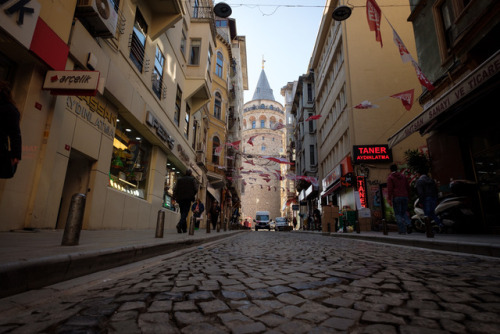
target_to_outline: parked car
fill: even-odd
[[[270,230],[274,230],[275,232],[276,228],[276,225],[275,220],[274,222],[271,218],[270,223]]]
[[[287,229],[287,227],[291,225],[289,223],[286,217],[276,217],[275,220],[275,230],[280,231],[288,230]]]
[[[266,229],[269,231],[271,230],[270,223],[270,212],[268,211],[257,211],[256,214],[254,221],[255,225],[255,231],[257,231],[260,229]]]

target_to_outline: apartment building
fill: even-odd
[[[199,197],[203,198],[211,184],[206,171],[195,159],[198,144],[206,142],[209,124],[203,120],[211,111],[213,76],[210,70],[218,44],[212,1],[102,0],[56,1],[34,0],[25,5],[34,9],[31,15],[14,7],[15,1],[1,2],[0,48],[1,79],[11,83],[16,103],[21,113],[21,127],[23,139],[23,157],[14,179],[0,180],[0,210],[2,214],[1,230],[64,227],[72,196],[80,193],[86,196],[83,229],[151,229],[155,226],[159,210],[165,210],[165,228],[173,228],[179,217],[171,197],[176,178],[190,168],[201,185]],[[68,83],[81,80],[85,76],[88,85],[76,87]]]

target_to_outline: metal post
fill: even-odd
[[[85,194],[78,193],[73,195],[71,201],[66,223],[62,241],[61,246],[67,246],[78,245],[83,222],[83,215],[85,206],[86,198]]]
[[[217,219],[216,224],[216,230],[218,234],[220,232],[220,228],[221,228],[219,219]]]
[[[155,238],[163,238],[164,228],[164,221],[165,213],[163,210],[159,210],[157,216],[157,222],[156,229]]]
[[[426,234],[427,238],[434,238],[434,232],[433,234],[431,223],[429,218],[427,217],[425,217],[425,222]]]
[[[189,233],[189,235],[194,235],[195,221],[196,219],[193,214],[190,220]]]
[[[386,235],[388,235],[388,232],[387,223],[385,219],[382,219],[383,230],[383,234]]]
[[[207,215],[206,231],[206,233],[210,233],[211,231],[210,232],[211,224],[211,215],[209,220]]]
[[[223,229],[225,233],[227,230],[228,221],[226,217],[224,220],[224,226]]]
[[[330,233],[331,231],[331,223],[327,223],[327,232]]]
[[[360,225],[358,220],[355,221],[356,233],[359,234],[360,232]]]

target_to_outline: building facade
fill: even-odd
[[[386,191],[384,187],[389,171],[389,165],[394,162],[401,168],[405,168],[405,159],[404,152],[410,148],[419,148],[425,145],[424,139],[416,135],[410,136],[406,142],[393,146],[390,152],[387,146],[387,136],[420,113],[421,107],[415,103],[409,111],[404,108],[400,100],[388,98],[392,95],[413,89],[417,97],[422,90],[414,69],[411,65],[403,63],[397,48],[393,42],[393,31],[387,22],[391,24],[404,42],[410,53],[415,54],[415,46],[412,25],[406,20],[410,13],[410,6],[391,6],[390,1],[377,1],[382,10],[385,20],[381,24],[381,39],[384,43],[375,40],[375,33],[368,29],[366,11],[354,7],[350,17],[343,21],[337,21],[332,18],[333,10],[342,3],[332,0],[327,2],[309,67],[314,85],[314,114],[321,116],[315,122],[317,139],[319,191],[317,195],[311,192],[309,196],[322,205],[333,205],[341,210],[348,211],[368,208],[375,223],[385,216],[390,207],[383,199]],[[388,154],[359,158],[359,152],[384,152]]]
[[[0,26],[1,44],[0,58],[2,79],[10,82],[22,117],[23,157],[15,177],[9,180],[0,180],[0,210],[2,214],[1,230],[36,228],[64,228],[72,196],[79,193],[86,196],[83,223],[83,229],[150,229],[155,227],[159,210],[165,210],[165,228],[173,228],[180,217],[171,198],[176,178],[190,167],[201,186],[199,197],[203,198],[209,185],[206,169],[197,162],[196,152],[199,144],[205,142],[209,126],[204,117],[210,113],[213,80],[210,70],[214,52],[217,48],[217,35],[212,1],[104,1],[103,7],[96,7],[96,1],[49,1],[39,0],[28,3],[34,10],[33,15],[25,15],[23,24],[18,23],[20,12],[8,12],[15,1],[2,2]],[[97,77],[99,82],[94,87],[76,88],[66,84],[77,75]],[[54,78],[68,78],[59,82]]]
[[[242,171],[243,179],[242,206],[243,218],[250,217],[254,219],[256,211],[269,211],[272,219],[282,215],[283,178],[285,170],[282,164],[268,159],[268,157],[279,158],[285,156],[284,147],[285,133],[284,129],[286,120],[283,106],[275,100],[272,89],[269,84],[263,67],[252,99],[244,104],[242,123]]]
[[[500,30],[500,3],[496,1],[473,1],[455,0],[421,1],[411,0],[412,10],[408,20],[413,24],[419,63],[435,89],[425,89],[418,100],[424,110],[389,137],[390,147],[406,142],[415,134],[423,136],[426,140],[431,162],[431,171],[433,178],[437,179],[444,194],[450,193],[449,184],[454,179],[466,179],[478,183],[477,192],[468,195],[473,198],[475,218],[473,231],[500,232],[500,180],[499,176],[500,160],[500,139],[497,121],[491,121],[495,116],[493,112],[500,82],[500,42],[498,38]]]

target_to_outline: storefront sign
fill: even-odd
[[[365,177],[363,176],[358,176],[357,179],[357,187],[359,195],[360,201],[362,207],[365,208],[367,207],[367,193]]]
[[[292,211],[299,211],[300,206],[298,204],[294,204],[293,206],[292,204]]]
[[[151,111],[148,111],[146,118],[146,124],[156,130],[157,135],[162,141],[166,143],[170,150],[174,149],[175,141],[172,136],[170,136],[167,132],[165,128]]]
[[[102,133],[110,138],[114,138],[114,133],[116,128],[117,118],[116,112],[96,97],[83,96],[79,97],[68,96],[66,99],[66,109],[72,112],[95,127]]]
[[[355,163],[359,163],[368,161],[371,162],[392,162],[392,150],[388,148],[388,145],[353,145],[353,159]]]
[[[0,3],[0,26],[4,29],[27,49],[30,48],[31,43],[41,8],[41,4],[35,0],[10,0],[12,1],[2,0]]]
[[[392,147],[404,139],[420,129],[442,113],[450,109],[452,105],[463,99],[472,92],[480,87],[500,72],[500,51],[497,52],[452,88],[431,104],[425,107],[424,111],[410,122],[402,129],[388,139],[389,146]]]
[[[177,147],[178,152],[181,159],[182,160],[186,163],[189,163],[189,157],[180,144],[178,144]]]
[[[341,169],[341,165],[339,164],[331,171],[328,174],[322,181],[322,187],[323,189],[327,189],[327,188],[338,180],[340,179],[342,171]]]
[[[43,89],[50,90],[52,95],[64,95],[95,96],[97,93],[97,89],[99,81],[100,72],[96,71],[47,71],[46,77],[43,85]]]

